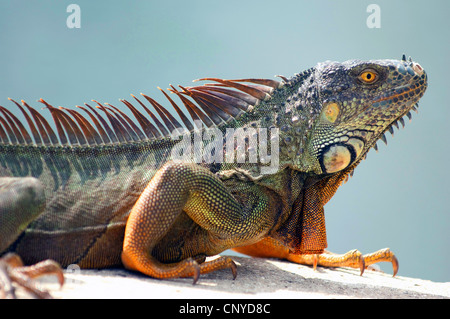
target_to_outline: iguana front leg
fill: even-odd
[[[255,244],[233,248],[235,251],[255,257],[270,257],[284,259],[297,263],[316,266],[318,265],[326,267],[348,267],[359,268],[362,274],[367,267],[378,262],[391,262],[394,270],[394,277],[398,270],[398,261],[394,254],[388,249],[382,249],[371,254],[363,255],[358,250],[353,250],[343,254],[336,254],[326,251],[326,238],[324,214],[324,206],[329,199],[335,192],[339,184],[331,179],[325,179],[320,181],[312,187],[307,188],[301,193],[293,204],[291,216],[295,217],[286,225],[279,230],[276,238],[271,237],[267,237]]]
[[[289,249],[281,243],[269,237],[268,237],[257,243],[252,245],[233,248],[236,251],[251,256],[255,257],[276,258],[288,260],[300,264],[313,265],[315,269],[317,265],[325,267],[343,267],[360,268],[361,276],[366,268],[373,264],[381,262],[391,262],[393,266],[393,277],[398,273],[398,261],[393,252],[392,252],[387,248],[378,250],[376,252],[363,255],[357,250],[352,250],[344,254],[336,254],[325,250],[322,254],[309,254],[291,253]]]
[[[30,223],[38,217],[44,211],[45,198],[42,185],[36,178],[0,178],[0,252],[4,252],[20,235]],[[0,298],[15,298],[13,282],[26,289],[39,298],[49,298],[50,296],[47,292],[40,289],[35,284],[32,279],[47,274],[55,274],[62,286],[64,280],[62,270],[56,262],[49,260],[44,261],[32,266],[24,266],[18,255],[9,253],[0,258]]]
[[[202,263],[207,255],[213,255],[266,232],[265,227],[271,227],[270,222],[265,222],[268,216],[267,201],[263,194],[258,194],[252,202],[256,203],[254,207],[246,208],[241,206],[230,193],[221,180],[206,169],[195,164],[176,163],[170,162],[161,168],[152,179],[132,209],[126,226],[122,257],[124,267],[158,278],[168,278],[194,276],[194,283],[200,274],[230,267],[236,277],[236,266],[230,258],[224,257],[206,263]]]

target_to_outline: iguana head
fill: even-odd
[[[305,99],[316,106],[309,106],[310,113],[315,113],[312,117],[311,129],[305,137],[303,155],[298,157],[298,161],[294,164],[301,169],[318,173],[333,173],[346,169],[363,158],[370,148],[376,147],[376,142],[380,139],[385,139],[384,134],[388,129],[392,132],[392,125],[398,125],[397,121],[403,122],[402,117],[406,115],[410,116],[409,112],[417,107],[417,102],[423,95],[427,86],[427,75],[421,66],[417,62],[403,60],[382,60],[364,61],[352,60],[341,63],[335,62],[320,63],[305,76],[299,89],[300,95],[315,95],[315,99]],[[303,108],[303,113],[309,109],[307,104]]]

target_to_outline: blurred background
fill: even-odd
[[[379,143],[379,152],[370,151],[368,159],[358,166],[353,177],[337,193],[325,208],[329,250],[340,253],[356,248],[365,254],[389,246],[401,261],[399,275],[439,281],[450,281],[450,259],[449,168],[449,105],[450,43],[448,33],[450,29],[450,2],[444,0],[426,1],[385,1],[377,0],[331,1],[249,1],[114,1],[37,1],[1,0],[0,5],[0,104],[12,110],[17,108],[6,98],[23,99],[35,107],[42,107],[36,100],[42,97],[54,106],[73,107],[93,99],[119,106],[118,99],[143,92],[165,102],[157,87],[167,88],[169,84],[190,85],[193,79],[208,76],[226,78],[258,77],[271,78],[278,73],[289,77],[322,61],[329,60],[400,58],[405,53],[421,64],[429,75],[429,88],[420,102],[419,115],[413,114],[413,119],[404,130],[395,131],[395,137],[388,136],[388,146]],[[71,12],[65,12],[71,3],[76,3],[81,9],[81,28],[68,28],[66,22]],[[380,28],[369,28],[367,7],[374,2],[380,9]],[[391,273],[391,265],[381,265],[384,271]]]

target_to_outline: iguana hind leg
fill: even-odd
[[[230,267],[235,277],[237,268],[229,257],[223,257],[213,261],[199,264],[202,260],[196,256],[213,255],[231,247],[233,239],[241,233],[251,233],[250,228],[258,224],[255,219],[247,218],[242,208],[219,179],[206,169],[195,164],[176,163],[170,162],[164,166],[157,172],[139,198],[131,212],[126,226],[122,260],[126,268],[138,271],[155,278],[168,278],[194,276],[194,283],[200,274]],[[164,247],[159,244],[165,237],[171,229],[178,229],[173,234],[176,238]],[[170,255],[165,257],[170,263],[162,262],[154,256],[163,254]],[[155,247],[159,249],[162,253],[154,252]],[[180,214],[186,214],[184,218],[180,218]],[[175,242],[179,247],[173,247]]]
[[[393,252],[387,248],[378,250],[376,252],[363,255],[357,250],[353,250],[343,254],[336,254],[325,250],[323,254],[300,254],[290,253],[289,249],[279,242],[271,238],[268,237],[257,243],[252,245],[233,248],[236,251],[250,256],[257,257],[276,258],[288,260],[299,264],[312,265],[316,267],[317,265],[325,267],[343,267],[360,268],[361,276],[366,268],[373,264],[381,262],[391,262],[393,266],[393,277],[398,273],[398,261]]]

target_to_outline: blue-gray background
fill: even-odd
[[[326,207],[326,215],[329,249],[335,252],[344,252],[356,248],[365,253],[389,246],[400,259],[400,275],[440,281],[450,281],[449,225],[449,155],[449,98],[450,66],[449,59],[450,1],[323,1],[143,1],[1,1],[0,5],[0,105],[15,108],[6,98],[24,99],[36,107],[42,107],[36,100],[41,97],[56,106],[72,107],[94,99],[119,105],[116,99],[143,92],[164,101],[156,86],[166,87],[170,84],[190,85],[192,79],[208,76],[224,78],[290,76],[325,60],[400,58],[402,53],[410,55],[425,68],[429,76],[429,88],[420,103],[419,114],[392,138],[388,136],[388,146],[380,145],[380,152],[371,151],[367,159],[356,169],[354,177],[341,188]],[[67,7],[72,2],[81,7],[81,29],[70,29],[66,27]],[[367,5],[377,3],[381,9],[381,29],[369,29],[366,25]],[[391,272],[390,266],[382,266],[383,271]]]

